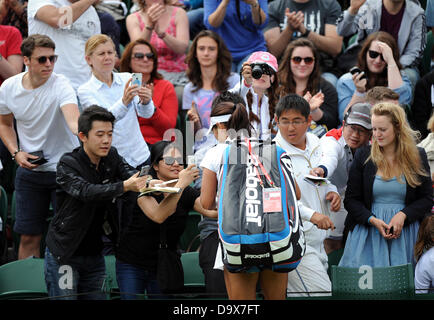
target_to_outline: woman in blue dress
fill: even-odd
[[[372,267],[382,267],[414,263],[414,245],[416,241],[419,223],[432,206],[432,188],[427,157],[424,149],[416,147],[416,134],[407,123],[404,110],[400,106],[390,103],[381,103],[374,106],[371,110],[371,119],[373,131],[372,146],[363,148],[357,150],[349,175],[344,205],[348,212],[345,224],[349,231],[344,251],[339,266],[350,267],[359,267],[363,265],[368,265]]]

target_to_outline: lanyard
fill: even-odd
[[[245,140],[248,145],[249,154],[253,157],[260,168],[262,172],[265,176],[271,187],[274,187],[274,183],[268,173],[265,169],[258,157],[254,153],[252,149],[251,142],[250,140],[246,138]],[[256,165],[254,165],[256,172],[256,174],[258,178],[260,181],[261,186],[263,187],[263,183],[261,177],[260,179],[259,171]]]

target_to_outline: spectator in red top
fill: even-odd
[[[147,119],[139,117],[140,128],[145,141],[150,145],[162,140],[165,132],[169,129],[175,128],[178,111],[178,101],[174,87],[170,81],[164,80],[162,75],[157,71],[158,67],[158,58],[156,50],[150,43],[143,39],[138,39],[128,44],[125,48],[120,63],[120,72],[143,73],[142,84],[153,88],[153,94],[152,99],[156,109],[152,117]]]
[[[23,68],[23,59],[20,48],[22,42],[22,38],[21,34],[18,29],[12,26],[0,25],[0,85],[8,78],[21,72]]]

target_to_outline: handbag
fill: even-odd
[[[157,277],[161,292],[166,294],[171,293],[181,293],[183,289],[184,285],[184,274],[182,264],[179,253],[168,248],[166,235],[166,227],[165,223],[160,225],[160,242],[158,252]]]

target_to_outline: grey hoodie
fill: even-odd
[[[398,36],[398,45],[400,53],[400,63],[405,67],[414,67],[418,66],[422,58],[426,44],[426,24],[424,11],[416,1],[406,0],[406,4]],[[380,27],[382,7],[382,0],[367,0],[360,8],[357,15],[351,15],[346,9],[338,19],[337,30],[338,34],[345,37],[357,33],[357,38],[355,42],[349,46],[346,50],[362,43],[370,33],[379,31]]]

